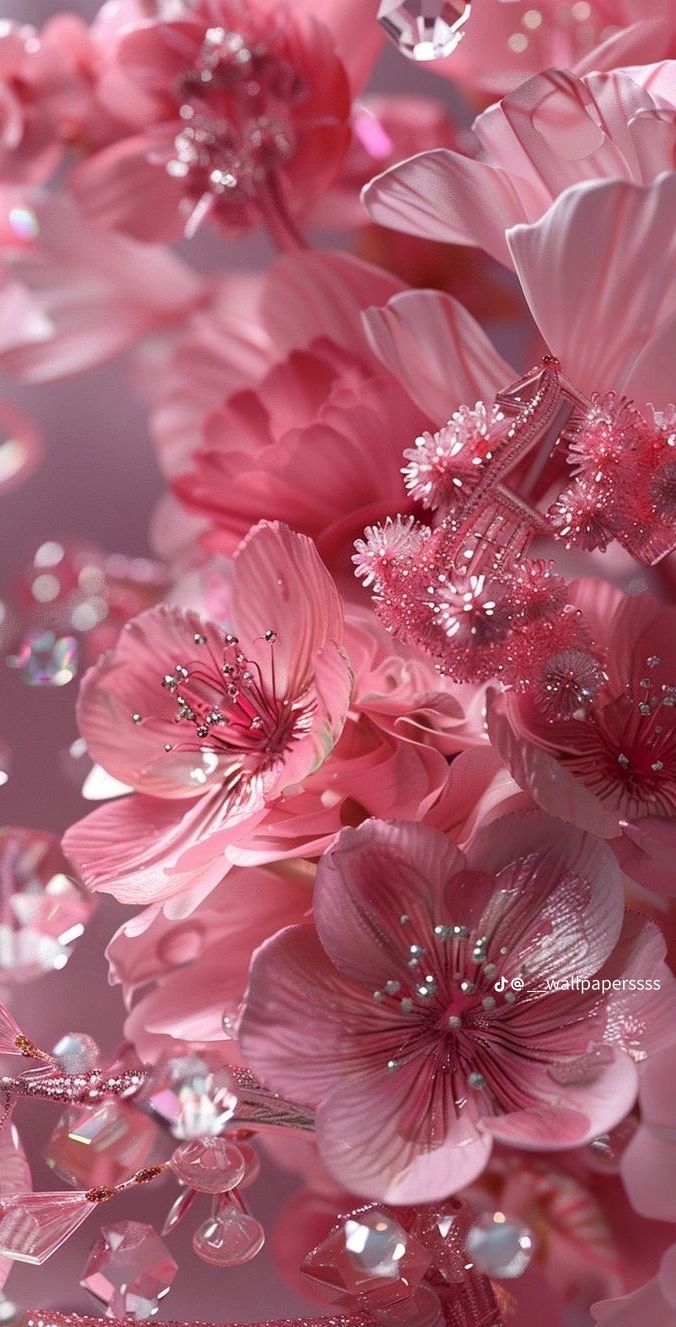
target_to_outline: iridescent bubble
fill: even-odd
[[[43,450],[43,442],[42,435],[36,424],[25,415],[6,402],[0,400],[0,495],[27,479],[37,466],[41,458]]]
[[[73,636],[57,637],[52,630],[29,632],[22,642],[16,654],[7,658],[8,666],[20,672],[26,685],[59,687],[69,684],[77,674],[79,663],[78,643]]]

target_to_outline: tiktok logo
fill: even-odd
[[[508,984],[506,977],[502,976],[503,977],[499,978],[494,987],[497,992],[503,992],[506,988]]]
[[[525,986],[525,982],[523,978],[516,976],[509,981],[503,975],[494,985],[494,989],[499,992],[504,992],[508,985],[514,991],[519,991],[523,990]]]

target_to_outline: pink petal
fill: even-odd
[[[163,166],[149,161],[149,155],[157,143],[141,134],[122,139],[94,154],[75,168],[70,177],[71,186],[86,216],[103,230],[120,230],[137,240],[169,243],[182,237],[184,227],[180,210],[182,183],[170,176]]]
[[[333,581],[320,559],[311,540],[278,523],[260,522],[248,535],[235,554],[232,585],[233,616],[238,634],[250,647],[258,641],[255,656],[270,687],[276,686],[278,695],[296,699],[306,691],[311,681],[316,653],[327,644],[339,645],[343,636],[343,615],[340,600]],[[267,630],[275,631],[277,639],[272,652],[263,639]],[[274,685],[272,674],[274,659]]]
[[[65,848],[88,888],[111,893],[121,902],[142,906],[168,898],[182,891],[198,877],[210,880],[213,887],[222,878],[227,865],[217,849],[210,850],[209,833],[219,827],[223,819],[223,796],[219,788],[195,801],[186,802],[136,795],[121,798],[98,809],[71,827],[64,836]],[[196,842],[200,849],[194,864],[184,867],[182,859],[188,848]]]
[[[550,350],[561,359],[564,371],[582,391],[621,390],[646,343],[676,310],[675,258],[676,175],[672,173],[643,188],[623,181],[590,183],[562,195],[539,222],[531,226],[518,226],[508,233],[509,245],[530,309]],[[588,331],[593,322],[596,334],[590,343]],[[621,252],[621,265],[610,259]],[[614,238],[609,249],[608,235]]]
[[[624,1153],[621,1164],[622,1177],[630,1202],[637,1212],[643,1216],[671,1222],[676,1222],[676,1127],[671,1127],[670,1136],[664,1136],[648,1125],[643,1124],[639,1128]]]
[[[513,379],[513,371],[496,351],[475,319],[451,296],[436,291],[409,291],[393,297],[385,307],[369,309],[364,316],[366,332],[374,352],[433,422],[442,423],[462,404],[472,404],[481,399],[490,400]]]
[[[78,721],[91,758],[117,779],[155,797],[183,799],[202,794],[206,788],[219,786],[223,777],[223,765],[208,753],[163,749],[176,743],[175,704],[162,688],[162,678],[178,664],[194,660],[197,649],[193,637],[205,630],[205,623],[195,614],[162,604],[139,615],[121,633],[116,647],[87,673],[82,684],[78,702]],[[133,714],[141,715],[141,722],[134,721]]]
[[[471,159],[444,148],[419,154],[377,176],[364,190],[362,196],[365,208],[374,222],[399,231],[446,243],[478,246],[507,266],[512,266],[504,231],[510,227],[537,217],[542,212],[542,195],[523,179],[513,179],[507,171],[488,163]]]
[[[483,1119],[482,1126],[495,1139],[525,1149],[563,1150],[585,1144],[616,1126],[628,1113],[635,1102],[638,1084],[637,1071],[630,1058],[620,1051],[615,1051],[612,1062],[594,1071],[589,1080],[579,1084],[570,1082],[560,1086],[545,1070],[531,1068],[525,1080],[528,1095],[540,1103],[526,1109]]]
[[[434,829],[401,822],[368,821],[357,829],[345,829],[319,863],[315,887],[314,908],[315,923],[325,950],[343,974],[373,990],[407,969],[411,933],[418,943],[434,945],[433,928],[445,915],[444,901],[447,881],[464,870],[464,859],[451,842]],[[410,924],[401,924],[402,914],[410,918]]]
[[[328,27],[332,34],[336,50],[349,75],[354,97],[360,92],[369,75],[377,57],[383,39],[382,32],[374,20],[373,14],[365,7],[362,0],[324,0],[319,11],[312,0],[290,0],[294,9],[307,12]]]
[[[401,1204],[436,1201],[470,1184],[486,1168],[492,1147],[490,1136],[479,1134],[468,1103],[456,1118],[453,1109],[444,1108],[441,1098],[448,1089],[438,1078],[436,1082],[415,1062],[388,1075],[381,1072],[379,1081],[353,1082],[332,1094],[317,1110],[317,1132],[320,1157],[338,1181],[353,1192],[372,1199]]]

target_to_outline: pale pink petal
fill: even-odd
[[[339,1089],[321,1104],[317,1112],[318,1141],[321,1158],[339,1182],[357,1194],[392,1203],[427,1202],[446,1197],[471,1183],[486,1168],[492,1147],[490,1136],[479,1133],[469,1104],[456,1116],[452,1109],[443,1110],[444,1085],[432,1079],[427,1066],[413,1063],[375,1082],[368,1079]]]
[[[596,1327],[640,1327],[644,1324],[653,1327],[676,1327],[676,1310],[666,1302],[660,1288],[658,1279],[655,1278],[639,1289],[623,1297],[597,1302],[591,1309]]]
[[[85,675],[78,701],[78,721],[91,758],[117,779],[155,797],[183,799],[203,793],[206,787],[219,785],[223,777],[223,763],[208,752],[182,750],[176,740],[176,703],[162,687],[163,676],[172,673],[177,663],[185,665],[194,660],[198,650],[193,637],[205,631],[205,623],[195,614],[162,604],[134,618],[121,633],[116,648]]]
[[[233,617],[238,635],[249,648],[256,643],[256,658],[270,687],[275,686],[280,697],[298,698],[306,691],[312,678],[315,656],[326,644],[340,645],[343,635],[343,615],[340,600],[334,582],[319,557],[311,540],[279,523],[260,522],[248,535],[235,554],[232,584]],[[264,642],[265,631],[274,631],[276,638],[272,651]]]
[[[105,230],[121,230],[137,240],[169,243],[180,238],[184,229],[180,209],[182,186],[180,180],[170,176],[163,166],[149,160],[150,142],[144,134],[118,140],[75,167],[70,177],[71,187],[87,218]]]
[[[462,404],[473,404],[478,400],[490,400],[514,378],[514,372],[499,354],[474,318],[451,296],[436,291],[409,291],[393,297],[385,307],[369,309],[364,316],[365,329],[374,352],[432,421],[441,424]]]
[[[64,836],[64,847],[88,888],[111,893],[121,902],[142,906],[168,898],[183,891],[198,875],[214,887],[223,876],[226,863],[217,851],[211,851],[209,833],[220,827],[224,818],[222,793],[219,788],[195,801],[186,802],[135,795],[119,799],[98,809],[71,827]],[[192,868],[183,868],[182,857],[191,844],[200,844],[198,859]]]
[[[324,337],[349,351],[360,350],[364,343],[361,322],[361,312],[371,306],[383,306],[391,297],[404,289],[404,284],[391,274],[353,257],[339,253],[307,251],[280,259],[270,271],[261,300],[261,316],[279,356]]]
[[[447,881],[463,871],[464,859],[452,843],[435,830],[401,822],[368,821],[357,829],[344,829],[333,848],[323,855],[318,868],[314,901],[315,923],[324,948],[343,974],[373,989],[398,975],[409,959],[409,927],[417,942],[434,944],[433,927],[442,919]],[[409,917],[409,923],[402,924],[401,915]]]
[[[336,50],[350,78],[353,94],[357,95],[367,80],[377,57],[383,38],[382,31],[375,22],[373,14],[362,0],[324,0],[319,10],[313,0],[290,0],[294,9],[304,11],[317,18],[331,31]]]
[[[620,1051],[616,1051],[610,1063],[590,1073],[588,1082],[560,1084],[545,1070],[530,1070],[526,1081],[529,1094],[538,1104],[521,1111],[516,1111],[484,1119],[482,1127],[496,1139],[514,1146],[530,1149],[564,1150],[585,1144],[615,1127],[630,1111],[636,1099],[638,1083],[637,1071],[630,1058]]]
[[[410,158],[378,176],[363,190],[363,202],[373,221],[405,233],[452,244],[468,244],[480,247],[505,265],[512,266],[504,231],[520,222],[530,221],[540,215],[543,205],[542,193],[526,180],[512,177],[507,171],[486,162],[471,159],[445,149],[438,149]]]
[[[530,308],[550,351],[562,359],[563,369],[579,389],[590,392],[622,389],[644,345],[676,310],[676,174],[671,173],[644,187],[621,181],[589,183],[563,194],[539,222],[531,226],[518,226],[509,232],[510,249]],[[619,252],[623,262],[610,261]],[[589,326],[594,325],[594,338],[589,337]]]
[[[626,1149],[621,1162],[622,1177],[631,1205],[643,1216],[671,1222],[676,1222],[676,1121],[667,1129],[657,1129],[648,1124],[642,1124]],[[669,1054],[673,1061],[674,1052],[672,1047]]]

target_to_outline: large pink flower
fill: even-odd
[[[146,903],[179,893],[198,877],[205,892],[224,874],[220,832],[259,812],[323,763],[341,733],[350,700],[351,676],[341,648],[343,621],[338,593],[309,540],[283,527],[262,523],[252,531],[235,556],[232,581],[233,634],[193,613],[161,605],[133,620],[123,632],[117,648],[86,675],[79,701],[79,723],[93,759],[136,792],[96,811],[68,831],[69,851],[90,887],[108,889],[123,901]]]
[[[414,235],[445,242],[480,246],[509,267],[513,264],[505,232],[515,225],[537,221],[557,196],[571,185],[594,179],[615,178],[644,183],[673,168],[676,145],[676,60],[657,66],[576,77],[564,69],[549,70],[530,79],[479,116],[473,126],[480,154],[476,158],[442,147],[415,155],[377,176],[364,190],[364,204],[374,221]]]
[[[602,581],[582,581],[571,587],[571,601],[584,612],[605,659],[606,679],[596,698],[566,718],[553,716],[544,689],[535,687],[521,697],[512,692],[493,696],[488,718],[490,739],[516,780],[544,810],[611,841],[625,872],[647,888],[670,894],[676,892],[673,863],[676,840],[676,612],[646,595],[631,598]],[[575,671],[575,659],[571,656],[569,666]]]
[[[633,1207],[644,1216],[656,1218],[662,1221],[676,1222],[676,1060],[675,1045],[671,1044],[649,1059],[641,1075],[639,1097],[641,1112],[641,1123],[623,1155],[621,1167],[624,1184]]]
[[[465,857],[436,831],[414,824],[369,822],[356,830],[345,830],[318,868],[314,906],[315,926],[292,927],[265,944],[254,958],[239,1038],[246,1060],[270,1087],[316,1108],[320,1154],[338,1179],[353,1191],[389,1201],[431,1201],[463,1187],[484,1169],[494,1139],[529,1148],[567,1149],[591,1139],[624,1117],[636,1095],[636,1072],[627,1050],[639,1055],[662,1038],[674,1007],[673,980],[662,993],[624,994],[618,982],[651,971],[665,948],[656,928],[624,914],[620,871],[604,844],[535,813],[507,817],[479,834]],[[587,993],[547,990],[547,983],[572,974],[610,984]]]
[[[334,179],[349,142],[350,84],[329,28],[309,14],[260,0],[244,6],[233,0],[198,0],[177,18],[159,16],[120,29],[108,55],[117,79],[104,69],[101,96],[114,84],[113,108],[130,114],[129,134],[83,163],[73,174],[73,183],[87,210],[105,227],[122,229],[138,238],[169,240],[194,231],[207,216],[228,233],[239,232],[263,220],[284,245],[293,234],[294,221]]]

